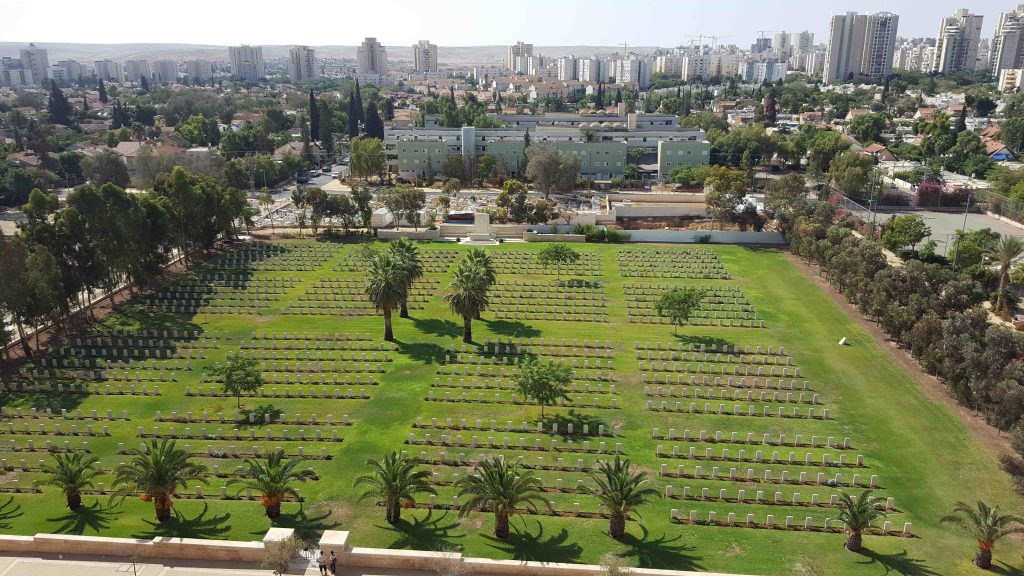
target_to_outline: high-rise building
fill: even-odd
[[[186,77],[191,81],[205,82],[211,79],[213,73],[212,64],[209,60],[201,59],[194,59],[186,62]]]
[[[243,45],[238,47],[229,47],[229,55],[232,77],[238,80],[256,82],[266,77],[262,47]]]
[[[84,71],[82,65],[78,62],[74,60],[62,60],[58,62],[57,67],[61,69],[64,79],[68,81],[74,81],[83,76],[84,76]]]
[[[789,32],[783,31],[775,33],[772,38],[772,43],[771,47],[773,51],[781,55],[789,56],[793,51],[793,37]]]
[[[431,43],[427,40],[420,40],[417,44],[413,45],[413,52],[414,68],[417,73],[434,73],[438,71],[437,49],[437,45]]]
[[[762,37],[757,39],[751,48],[751,52],[756,54],[761,53],[770,52],[773,48],[772,42],[772,38]]]
[[[315,50],[306,46],[297,46],[290,47],[289,51],[288,70],[291,82],[297,83],[317,78],[320,76],[320,69],[315,54]]]
[[[144,60],[126,60],[124,66],[124,80],[131,83],[140,83],[143,76],[149,80],[152,76],[152,70],[149,62]]]
[[[506,63],[509,69],[514,73],[519,74],[523,74],[527,73],[526,67],[527,65],[527,57],[533,56],[533,44],[528,44],[520,41],[513,45],[508,47]]]
[[[870,15],[860,15],[854,12],[849,12],[843,15],[833,15],[831,19],[829,41],[825,59],[823,77],[827,83],[844,82],[850,77],[860,74],[875,77],[883,77],[891,73],[899,17],[894,14],[882,12]]]
[[[651,70],[650,63],[636,56],[630,56],[614,60],[614,74],[615,82],[620,84],[636,83],[641,90],[645,89],[650,86]]]
[[[792,41],[795,52],[800,53],[813,51],[814,47],[814,34],[808,31],[803,31],[796,34]]]
[[[736,53],[713,52],[708,54],[694,54],[683,56],[681,78],[686,81],[691,81],[695,79],[707,79],[716,77],[731,78],[738,74],[740,63],[740,55]]]
[[[95,73],[97,78],[105,81],[124,82],[124,75],[121,65],[117,62],[106,60],[99,60],[94,62]]]
[[[668,55],[660,55],[656,57],[654,65],[654,72],[672,77],[679,77],[682,69],[682,56],[674,54]]]
[[[164,84],[172,84],[178,81],[179,62],[175,60],[158,60],[153,63],[152,69],[154,82]]]
[[[357,70],[360,75],[375,75],[382,76],[387,74],[388,68],[388,61],[385,47],[381,44],[373,37],[366,37],[360,46],[357,51]]]
[[[29,86],[33,84],[33,78],[32,71],[24,66],[21,60],[17,58],[5,57],[0,58],[0,86],[11,87],[15,88],[18,87]]]
[[[577,71],[577,64],[578,60],[572,56],[556,58],[555,63],[557,74],[557,78],[561,81],[566,81],[575,80],[578,78]]]
[[[577,76],[578,80],[586,82],[605,82],[608,75],[604,61],[596,57],[592,57],[585,59],[580,59],[577,63]]]
[[[931,64],[931,71],[940,73],[949,74],[974,70],[977,64],[978,48],[981,38],[983,15],[973,15],[966,9],[959,9],[950,17],[945,18],[941,21],[938,33],[934,59]]]
[[[787,71],[787,64],[784,62],[779,62],[772,60],[761,61],[749,60],[740,64],[739,69],[739,75],[744,82],[752,83],[775,82],[784,79]]]
[[[988,38],[984,38],[979,42],[975,70],[983,70],[987,71],[990,69],[991,49],[991,44]]]
[[[993,77],[998,77],[1001,70],[1008,69],[1017,69],[1024,68],[1024,3],[1017,6],[1015,10],[1001,14],[992,43],[990,53],[990,72]]]
[[[38,48],[30,42],[28,48],[20,50],[20,58],[23,68],[31,71],[33,79],[33,83],[42,85],[49,77],[49,70],[48,53],[46,49]]]

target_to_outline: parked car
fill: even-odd
[[[323,166],[320,171],[323,173],[330,173],[331,171],[331,170],[330,166]]]
[[[305,184],[310,182],[310,179],[306,176],[300,176],[296,178],[296,181],[301,184]]]
[[[308,176],[312,178],[312,177],[316,177],[319,175],[318,171],[314,170],[311,170],[308,172]]]

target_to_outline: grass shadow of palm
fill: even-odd
[[[209,515],[209,506],[208,502],[203,502],[201,511],[192,518],[186,518],[184,513],[177,506],[173,511],[172,521],[162,523],[148,519],[143,521],[151,527],[144,531],[135,534],[134,537],[144,538],[165,537],[169,536],[187,538],[209,538],[227,533],[231,530],[228,523],[231,513]]]
[[[512,556],[515,560],[524,561],[553,562],[572,562],[578,559],[583,549],[578,543],[569,541],[570,536],[568,531],[564,528],[550,536],[545,536],[544,524],[538,520],[531,520],[535,524],[536,534],[530,528],[531,519],[523,518],[523,525],[524,531],[513,530],[506,539],[502,540],[490,535],[484,537],[492,542],[492,547]]]
[[[301,503],[299,508],[295,513],[283,514],[272,521],[273,527],[291,528],[295,530],[295,535],[304,542],[316,542],[324,531],[332,528],[332,524],[326,521],[330,516],[330,511],[315,512],[306,509]],[[260,536],[264,534],[263,530],[252,533]]]
[[[697,346],[704,345],[707,349],[715,345],[719,351],[727,346],[731,348],[735,343],[719,337],[711,336],[703,336],[687,334],[677,334],[675,337],[679,344],[690,344]]]
[[[518,321],[496,320],[483,320],[489,330],[495,334],[503,336],[520,337],[539,337],[541,334],[541,330]]]
[[[442,362],[445,350],[442,346],[431,343],[419,343],[403,342],[399,340],[394,340],[399,352],[416,361],[426,364],[433,364]]]
[[[109,527],[111,521],[115,515],[111,508],[104,508],[98,500],[88,506],[84,505],[76,511],[69,511],[64,515],[47,519],[47,522],[60,523],[53,530],[58,533],[75,534],[83,534],[89,530],[97,533]]]
[[[567,413],[552,413],[545,416],[544,421],[549,424],[557,424],[559,432],[564,436],[568,436],[568,425],[572,424],[574,428],[573,431],[574,435],[583,434],[583,426],[587,425],[589,433],[596,434],[600,425],[604,425],[608,428],[608,423],[596,415],[578,412],[574,409],[570,409]]]
[[[398,532],[396,539],[389,544],[389,548],[411,548],[423,550],[432,550],[454,545],[451,539],[458,535],[453,533],[459,526],[454,512],[448,511],[437,513],[433,510],[428,510],[426,515],[408,514],[393,526],[386,526]]]
[[[904,576],[937,576],[939,573],[925,565],[923,560],[910,558],[907,549],[897,553],[887,554],[878,553],[864,547],[859,554],[865,557],[865,561],[858,562],[858,564],[870,566],[877,564],[883,568],[882,575],[897,574]]]
[[[412,318],[413,326],[420,331],[429,334],[439,336],[461,337],[463,330],[462,325],[451,320],[445,319]]]
[[[15,519],[23,515],[20,504],[15,504],[13,496],[11,496],[2,504],[0,504],[0,529],[10,529],[12,525],[10,521]]]
[[[620,541],[629,548],[619,555],[625,558],[635,558],[639,566],[643,568],[702,571],[703,567],[698,563],[699,558],[693,555],[694,548],[681,543],[682,536],[678,535],[670,538],[664,534],[655,539],[651,539],[649,532],[645,526],[641,525],[642,537],[638,539],[634,534],[627,533]]]

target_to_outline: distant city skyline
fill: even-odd
[[[103,10],[85,10],[80,2],[65,0],[0,0],[0,37],[9,42],[64,43],[142,43],[286,45],[359,45],[366,36],[375,37],[385,46],[411,45],[426,37],[441,47],[514,44],[518,39],[539,46],[603,46],[628,45],[669,47],[691,43],[690,35],[718,35],[718,43],[748,47],[764,29],[767,37],[777,30],[814,32],[817,44],[827,42],[830,15],[853,11],[864,13],[887,11],[900,15],[899,37],[936,37],[940,21],[962,7],[985,17],[981,37],[991,38],[1000,13],[1014,9],[1017,1],[976,0],[967,5],[961,0],[867,0],[863,1],[793,0],[770,2],[747,0],[670,3],[662,0],[634,0],[626,4],[604,0],[518,0],[513,9],[475,0],[442,0],[426,4],[420,0],[378,0],[367,3],[314,3],[288,6],[297,13],[284,15],[282,5],[256,2],[178,0],[171,9],[141,12],[137,1],[107,0]],[[56,12],[68,16],[53,19]]]

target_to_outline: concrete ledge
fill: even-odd
[[[406,238],[412,240],[437,240],[440,236],[440,230],[435,228],[434,230],[422,229],[418,231],[410,230],[378,229],[378,238],[387,240],[391,239]]]
[[[578,243],[582,243],[586,241],[585,235],[575,234],[541,233],[528,231],[523,233],[523,239],[527,242],[555,242]]]

